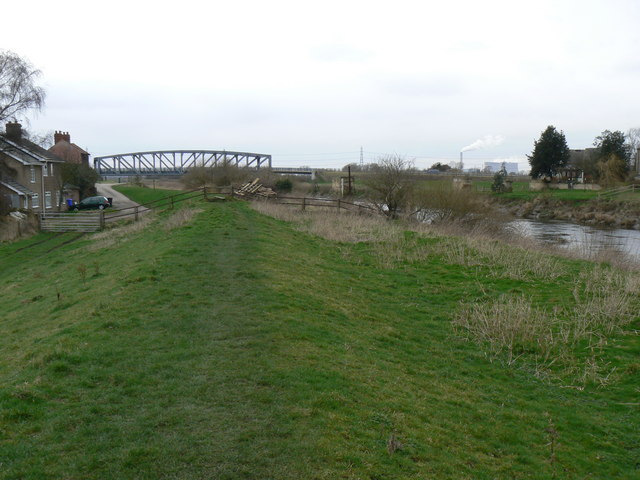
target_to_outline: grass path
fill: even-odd
[[[637,402],[637,337],[617,340],[611,358],[626,369],[619,383],[606,390],[591,388],[581,391],[543,384],[524,371],[493,362],[472,344],[452,335],[450,318],[459,301],[517,290],[551,302],[570,294],[570,277],[552,284],[479,277],[475,268],[442,264],[438,259],[386,269],[377,265],[367,244],[336,244],[295,231],[289,225],[257,214],[241,203],[207,204],[193,221],[180,229],[165,230],[162,215],[146,229],[121,239],[110,248],[91,252],[91,239],[81,239],[45,256],[47,241],[12,255],[21,245],[0,246],[0,446],[0,478],[296,479],[549,478],[634,478],[640,461],[639,417]],[[390,454],[389,442],[394,437],[402,447]]]

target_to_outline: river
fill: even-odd
[[[509,228],[522,235],[539,241],[543,243],[552,244],[564,248],[576,250],[588,256],[593,256],[603,249],[615,250],[630,256],[640,263],[640,231],[623,229],[611,229],[599,228],[558,221],[549,221],[545,222],[526,219],[519,219],[508,223]]]

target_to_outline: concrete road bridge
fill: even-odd
[[[272,156],[267,154],[240,152],[207,150],[172,150],[168,151],[156,151],[116,154],[112,155],[96,157],[93,160],[95,170],[102,176],[166,175],[182,175],[189,169],[195,167],[215,167],[225,165],[230,165],[258,170],[262,168],[271,168]]]

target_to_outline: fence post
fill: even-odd
[[[207,188],[205,185],[203,188],[203,195],[205,200],[207,200],[208,199],[207,194]]]
[[[101,230],[104,229],[105,225],[105,215],[104,210],[101,210],[100,213],[100,219],[99,217],[100,224],[100,228]]]
[[[134,221],[136,221],[137,223],[139,215],[138,214],[138,209],[139,207],[137,206],[135,207],[134,208]]]
[[[231,197],[233,200],[234,196],[234,188],[232,184],[231,186]]]
[[[337,208],[338,212],[340,212],[341,206],[341,201],[339,198],[337,201]]]
[[[303,197],[302,200],[302,211],[305,211],[306,205],[306,197]]]

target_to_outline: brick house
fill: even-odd
[[[66,162],[88,166],[89,166],[89,156],[90,154],[77,145],[71,142],[69,132],[56,131],[54,134],[54,145],[48,150]]]
[[[61,182],[61,171],[60,166],[64,160],[29,140],[23,136],[21,123],[13,122],[6,124],[6,132],[0,135],[0,199],[9,209],[27,209],[37,212],[58,211],[63,201],[63,190]]]

